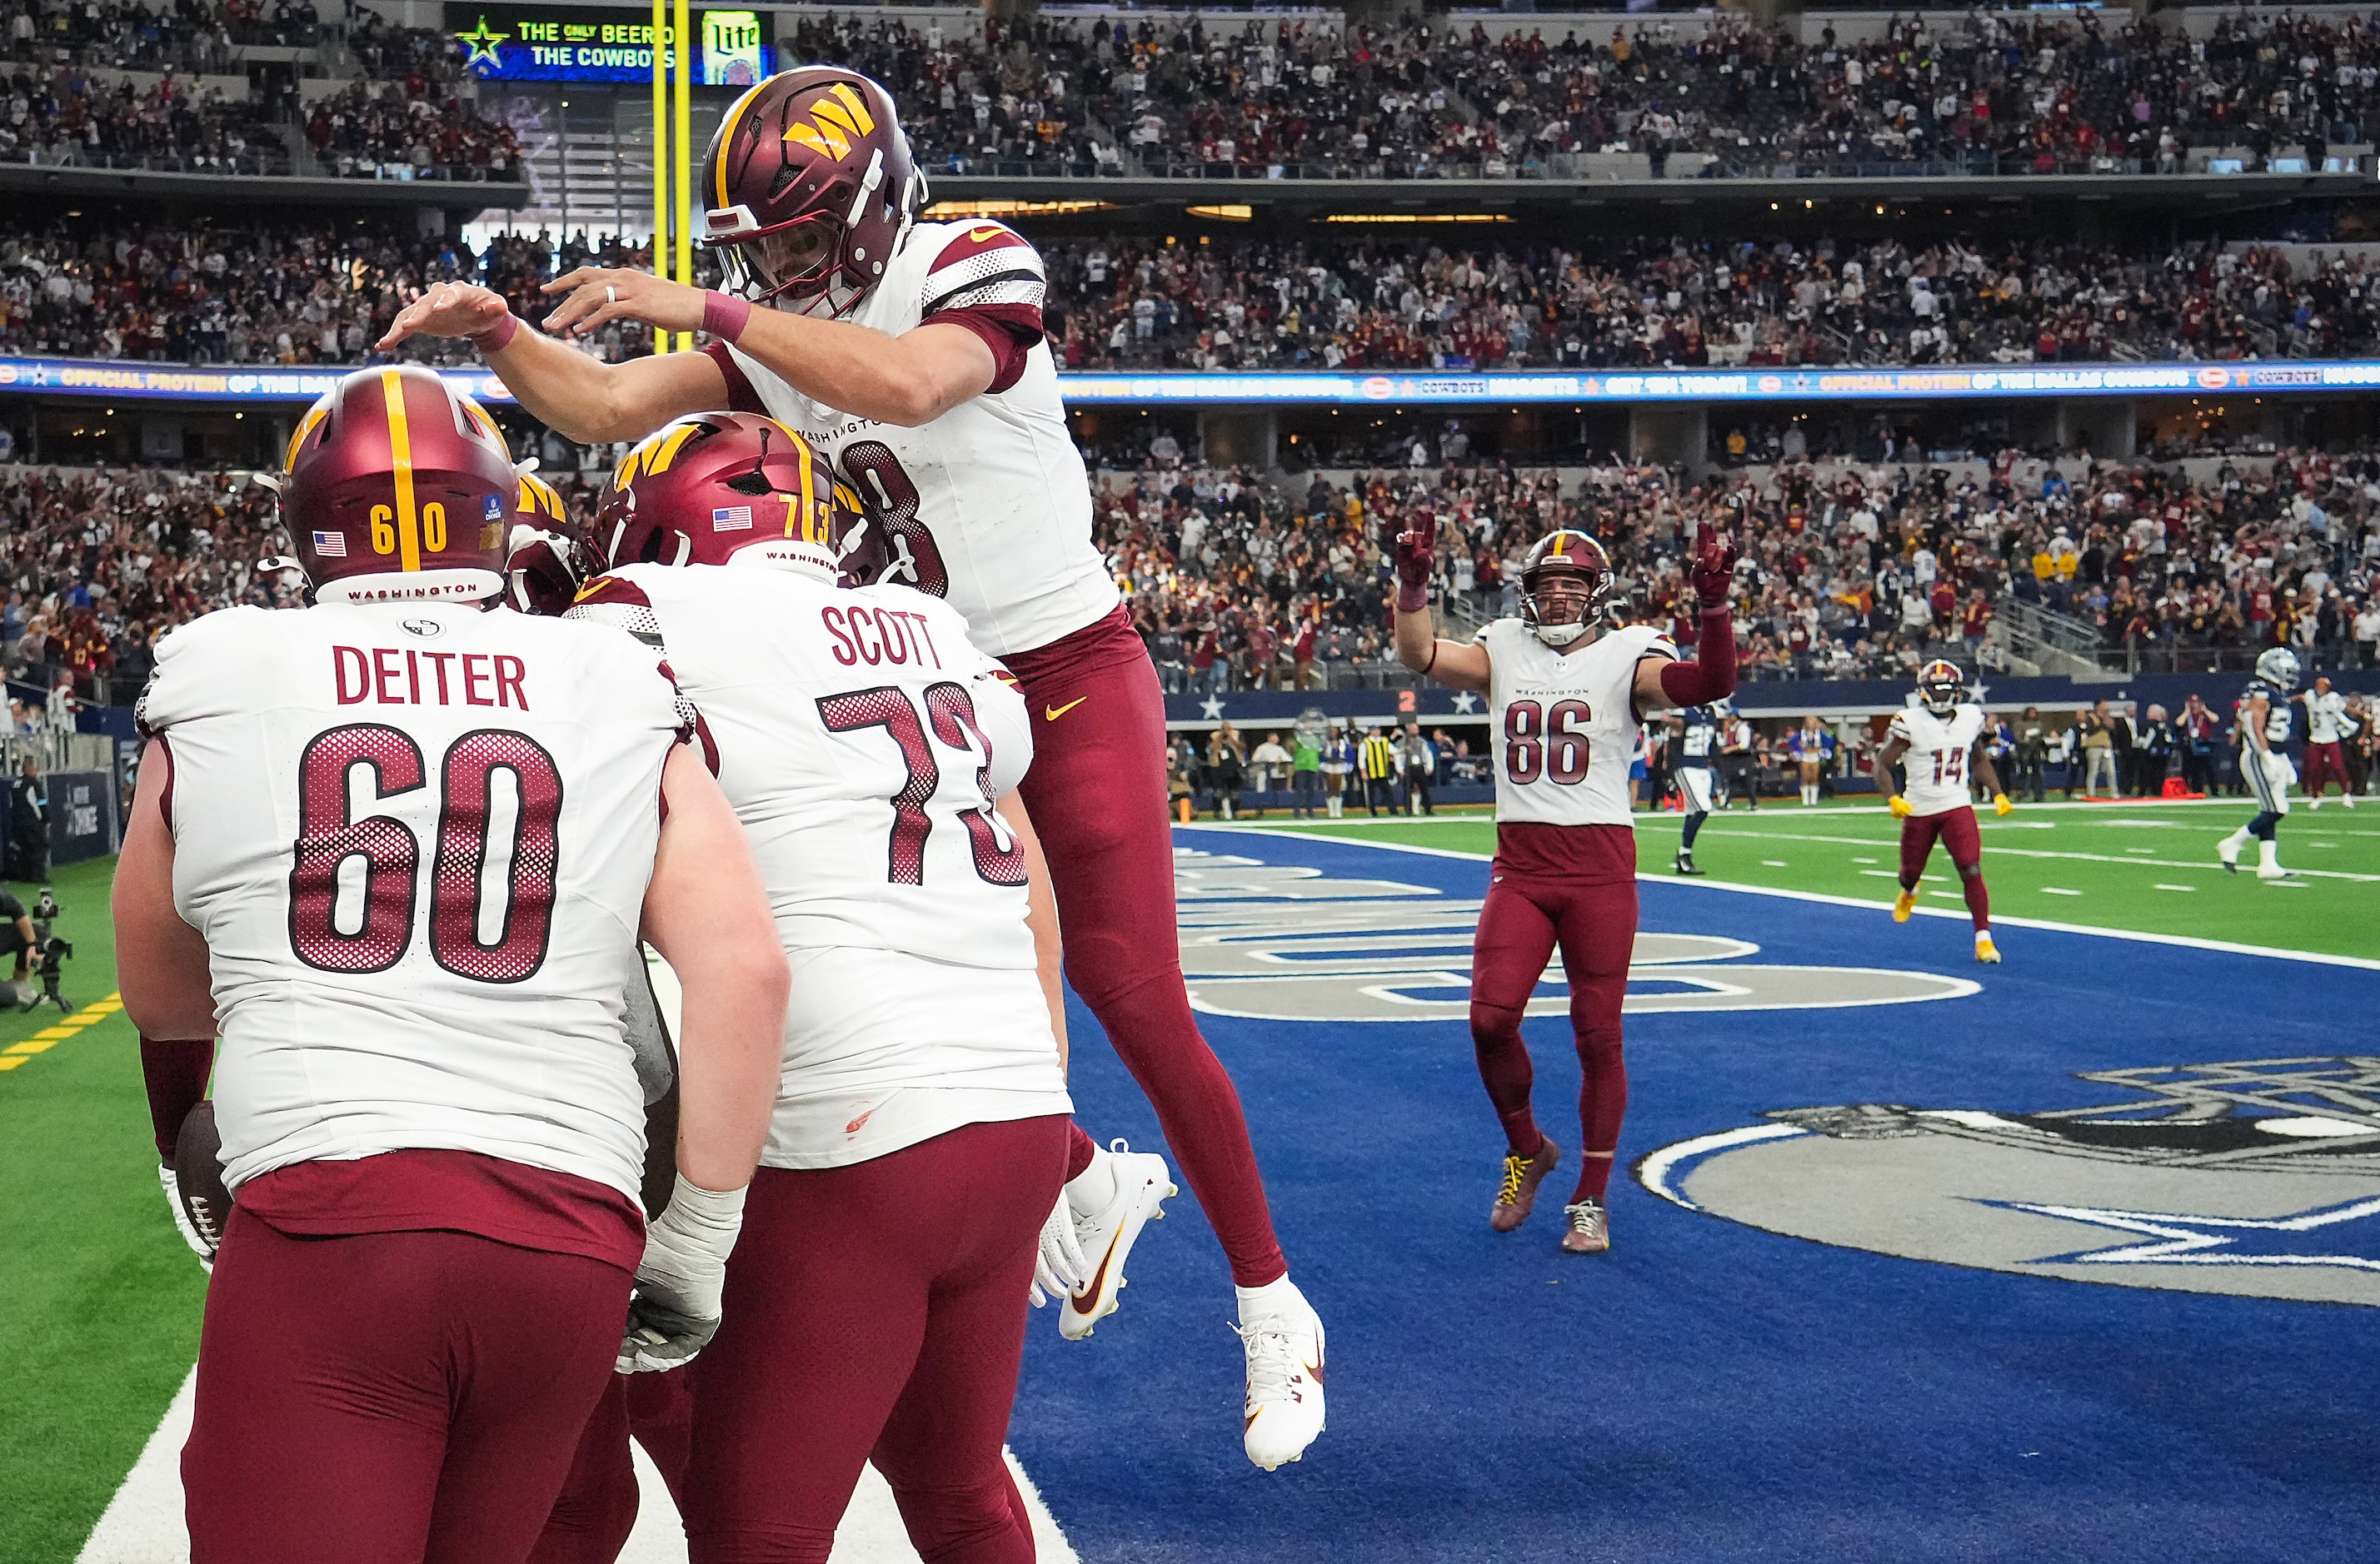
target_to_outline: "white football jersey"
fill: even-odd
[[[636,644],[599,629],[455,602],[219,610],[165,637],[140,715],[170,751],[176,908],[207,939],[222,1047],[213,1086],[228,1186],[298,1161],[353,1159],[407,1147],[467,1150],[593,1180],[637,1198],[644,1157],[644,1098],[625,1030],[621,976],[636,940],[656,851],[662,768],[687,722],[669,682]]]
[[[1545,644],[1517,617],[1487,624],[1476,639],[1491,657],[1490,708],[1498,819],[1570,825],[1631,823],[1628,770],[1642,734],[1642,722],[1633,702],[1637,664],[1646,657],[1675,659],[1678,651],[1669,636],[1649,624],[1607,629],[1592,642],[1567,654]]]
[[[2319,744],[2342,742],[2352,726],[2348,717],[2346,697],[2335,689],[2325,694],[2309,691],[2303,699],[2308,721],[2308,742]]]
[[[996,657],[1039,648],[1101,620],[1119,604],[1120,591],[1091,539],[1092,514],[1085,466],[1070,436],[1050,348],[1043,340],[1031,346],[1016,382],[971,399],[925,425],[906,429],[856,418],[804,395],[739,348],[727,348],[763,409],[824,451],[886,533],[899,580],[951,602],[965,616],[975,644]],[[976,310],[1038,329],[1045,283],[1041,261],[1027,241],[1000,223],[917,224],[879,283],[848,319],[897,337],[935,315]]]
[[[1973,749],[1986,719],[1980,706],[1961,702],[1945,718],[1919,706],[1905,707],[1891,717],[1888,732],[1909,746],[1902,760],[1907,780],[1903,794],[1916,815],[1936,815],[1971,805],[1970,769]]]
[[[1027,922],[1027,875],[1019,841],[993,806],[1021,780],[1033,753],[1027,709],[1004,669],[972,645],[953,607],[899,586],[844,590],[800,571],[749,557],[720,566],[627,565],[589,585],[568,616],[621,625],[655,647],[700,717],[722,787],[741,818],[795,973],[780,1092],[763,1162],[775,1167],[833,1167],[882,1155],[965,1124],[1071,1112]]]

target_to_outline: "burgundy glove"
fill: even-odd
[[[522,526],[514,527],[506,570],[506,598],[518,612],[539,616],[559,617],[571,607],[580,584],[574,545],[560,534]]]
[[[1724,535],[1713,533],[1706,526],[1698,527],[1688,574],[1696,596],[1700,611],[1705,613],[1728,607],[1731,594],[1736,551],[1725,541]]]
[[[1437,519],[1434,513],[1424,511],[1415,515],[1406,529],[1396,534],[1390,543],[1398,586],[1395,608],[1401,612],[1420,612],[1428,607],[1428,583],[1433,571]]]

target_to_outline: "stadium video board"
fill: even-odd
[[[650,10],[450,3],[445,7],[445,29],[468,52],[467,66],[481,79],[525,81],[601,81],[650,83],[654,61]],[[740,87],[753,84],[771,72],[774,50],[769,12],[705,8],[692,12],[695,80],[705,85]]]

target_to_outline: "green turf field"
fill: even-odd
[[[0,1219],[0,1277],[6,1277],[14,1316],[12,1363],[0,1379],[0,1560],[27,1564],[71,1560],[194,1361],[206,1277],[175,1233],[158,1186],[135,1031],[112,1002],[114,944],[106,899],[113,859],[63,867],[52,882],[65,911],[56,930],[77,947],[63,989],[81,1018],[103,1012],[65,1038],[36,1036],[60,1030],[57,1009],[0,1014],[0,1185],[7,1194],[6,1218]],[[33,887],[9,886],[30,904]]]
[[[2216,862],[2213,844],[2252,815],[2253,804],[2232,800],[2173,804],[2143,800],[2107,805],[2022,806],[2006,819],[1980,813],[1993,915],[2221,940],[2265,947],[2380,959],[2380,800],[2349,812],[2335,800],[2310,815],[2301,802],[2279,828],[2280,862],[2294,872],[2287,882],[2259,882],[2251,873],[2228,874]],[[1890,903],[1896,890],[1898,822],[1874,803],[1805,806],[1785,800],[1714,816],[1697,836],[1696,863],[1714,879]],[[1293,822],[1277,815],[1255,824],[1271,829],[1320,831],[1484,855],[1493,851],[1494,824],[1479,813],[1426,820],[1354,817],[1337,822]],[[1640,867],[1648,872],[1667,871],[1675,851],[1682,816],[1667,813],[1637,816]],[[1923,882],[1927,904],[1964,911],[1955,872],[1937,847]]]

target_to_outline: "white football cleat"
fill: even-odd
[[[1246,1362],[1246,1390],[1244,1407],[1244,1449],[1251,1461],[1268,1472],[1297,1460],[1325,1427],[1325,1332],[1318,1315],[1286,1276],[1264,1288],[1241,1291],[1241,1323],[1233,1328],[1243,1340]]]
[[[1089,1338],[1097,1322],[1118,1308],[1117,1294],[1125,1284],[1124,1267],[1128,1255],[1148,1219],[1163,1217],[1161,1200],[1178,1194],[1162,1155],[1131,1152],[1125,1140],[1116,1139],[1100,1158],[1112,1176],[1112,1193],[1096,1210],[1073,1212],[1076,1242],[1087,1268],[1087,1280],[1064,1301],[1058,1319],[1061,1335],[1068,1340]]]
[[[2240,845],[2242,845],[2240,836],[2236,833],[2219,840],[2216,845],[2216,855],[2223,867],[2231,872],[2237,872]]]
[[[2275,880],[2288,879],[2288,873],[2277,862],[2277,842],[2266,840],[2259,842],[2260,860],[2255,877],[2263,880]]]

